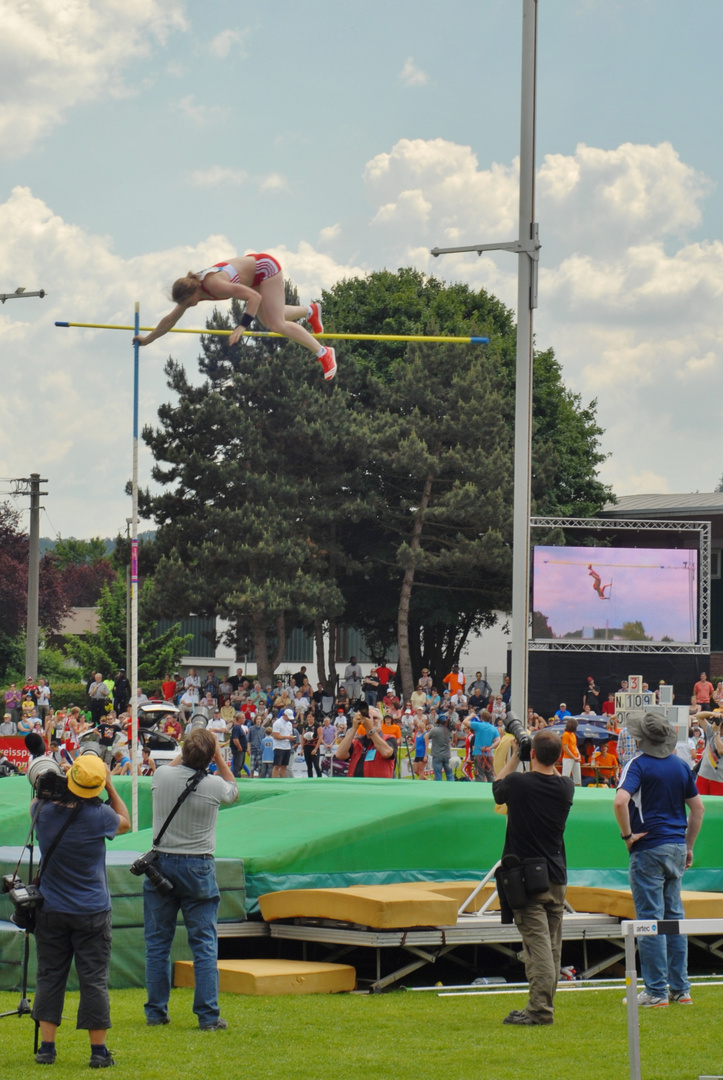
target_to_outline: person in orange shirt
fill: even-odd
[[[454,664],[450,673],[444,677],[443,681],[447,686],[451,695],[462,692],[464,689],[466,680],[464,673],[459,670],[459,665]]]
[[[566,721],[565,730],[562,735],[562,776],[572,776],[575,785],[580,786],[582,782],[580,768],[581,756],[577,744],[577,720],[571,718]]]
[[[616,780],[619,766],[617,758],[611,751],[611,743],[605,743],[600,750],[595,751],[592,757],[592,765],[596,768],[600,783],[608,785]]]

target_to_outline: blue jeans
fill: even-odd
[[[170,955],[179,909],[183,915],[194,965],[195,987],[193,1009],[202,1027],[212,1024],[219,1018],[218,989],[219,981],[217,963],[217,916],[220,899],[213,858],[205,856],[184,856],[160,853],[155,864],[160,873],[174,884],[173,892],[165,896],[156,891],[146,877],[144,884],[144,920],[146,955],[146,986],[149,1000],[145,1003],[146,1020],[159,1021],[167,1017],[172,977]]]
[[[433,758],[432,761],[434,776],[434,781],[441,781],[443,770],[446,777],[447,781],[454,781],[454,773],[450,764],[450,759],[441,759]]]
[[[646,850],[630,853],[629,876],[637,920],[685,919],[681,896],[681,879],[685,869],[686,845],[670,843]],[[689,992],[690,988],[687,972],[687,935],[670,935],[640,936],[638,941],[641,969],[646,991],[657,997],[667,997],[667,990]]]

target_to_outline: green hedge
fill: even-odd
[[[51,705],[56,710],[72,705],[76,705],[85,710],[89,709],[89,699],[87,695],[85,682],[75,681],[71,682],[51,682]],[[155,680],[140,684],[149,698],[162,697],[161,690],[162,680]]]

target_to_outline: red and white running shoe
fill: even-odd
[[[322,311],[321,304],[314,302],[309,305],[311,309],[311,314],[307,320],[314,334],[319,334],[323,333]]]
[[[337,370],[337,366],[334,349],[330,347],[326,347],[324,352],[318,359],[322,366],[325,380],[330,381],[336,374]]]

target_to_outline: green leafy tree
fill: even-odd
[[[126,590],[124,581],[118,579],[110,586],[104,586],[98,603],[98,629],[96,633],[81,636],[65,635],[63,643],[64,652],[79,664],[85,675],[101,670],[105,677],[112,676],[120,667],[126,667],[127,646],[126,631]],[[141,588],[139,596],[138,639],[138,673],[140,681],[157,678],[176,667],[187,646],[191,635],[180,635],[178,625],[174,625],[162,634],[157,634],[152,582],[148,581]]]

